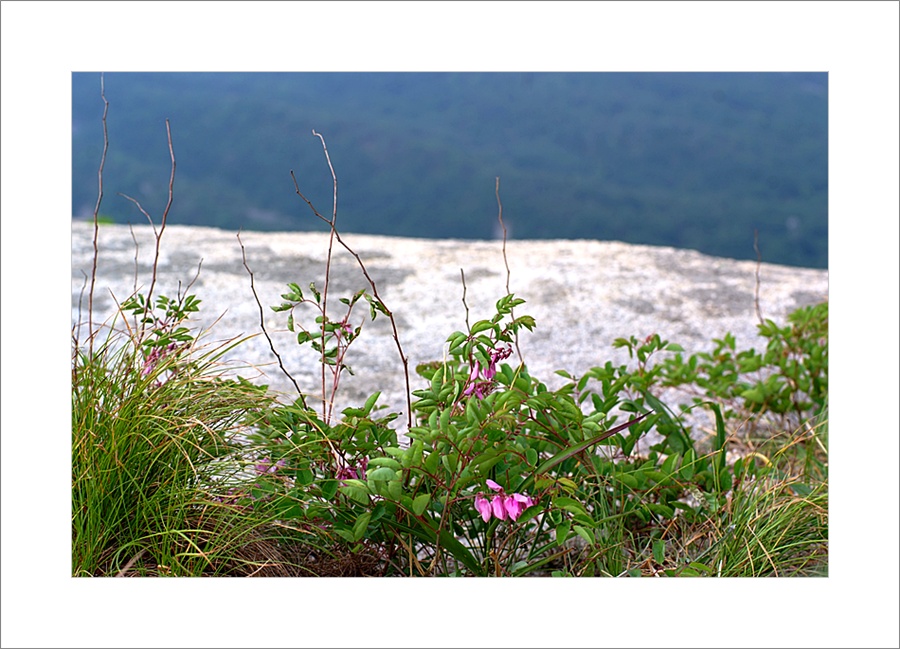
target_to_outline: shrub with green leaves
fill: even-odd
[[[360,408],[346,408],[337,423],[307,407],[305,399],[271,409],[253,439],[286,464],[279,481],[264,487],[274,517],[330,529],[353,552],[376,554],[385,574],[430,575],[595,575],[640,574],[632,564],[639,549],[660,558],[659,526],[700,524],[727,506],[728,500],[767,473],[755,462],[726,463],[726,419],[735,415],[724,405],[753,387],[714,392],[715,381],[700,378],[700,370],[719,376],[713,368],[716,359],[727,363],[729,356],[696,355],[685,365],[681,347],[655,336],[616,339],[614,346],[627,348],[637,366],[605,364],[576,377],[560,371],[570,382],[553,391],[529,373],[525,363],[509,363],[519,331],[537,326],[531,316],[513,314],[525,301],[509,294],[497,302],[494,316],[448,336],[446,358],[415,368],[426,384],[413,392],[416,422],[408,431],[409,444],[400,444],[391,424],[398,415],[377,416],[377,392]],[[804,386],[799,368],[808,374],[818,396],[824,395],[826,376],[805,365],[804,353],[820,358],[821,340],[809,341],[822,332],[815,318],[798,311],[790,321],[807,323],[804,330],[767,325],[774,336],[766,357]],[[653,395],[683,366],[696,369],[699,374],[681,376],[710,391],[698,404],[710,409],[717,423],[712,450],[700,452],[682,418]],[[298,344],[313,343],[336,375],[341,371],[346,345],[361,336],[359,327],[343,336],[340,322],[333,323],[320,311],[315,320],[316,334],[299,327]],[[293,284],[276,311],[290,311],[289,328],[298,328],[292,309],[304,300],[298,285]],[[372,319],[388,310],[375,298],[362,291],[342,302],[350,308],[363,297],[369,302]],[[637,440],[652,429],[661,437],[646,456],[633,456]],[[786,397],[796,410],[806,404],[793,393]],[[650,358],[663,351],[670,357],[654,364]],[[687,573],[705,574],[699,561]]]
[[[780,430],[798,426],[825,411],[828,394],[828,302],[815,305],[800,308],[788,315],[788,325],[780,326],[772,320],[766,320],[758,326],[760,335],[767,339],[766,349],[762,353],[752,348],[738,351],[735,337],[729,333],[720,339],[714,339],[715,346],[712,351],[693,354],[686,358],[679,354],[663,363],[659,376],[661,385],[685,387],[694,394],[694,402],[698,404],[711,399],[723,403],[725,418],[751,422],[754,426]]]

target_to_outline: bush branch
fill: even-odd
[[[395,319],[392,313],[380,296],[376,284],[369,274],[360,256],[343,241],[335,225],[337,190],[337,183],[333,168],[325,146],[325,141],[322,135],[313,130],[313,134],[321,140],[334,180],[335,189],[334,202],[335,212],[330,220],[320,214],[313,204],[301,191],[293,170],[290,171],[297,195],[301,197],[308,205],[316,217],[329,224],[332,238],[338,242],[341,246],[355,258],[375,297],[383,308],[390,321],[392,329],[392,335],[400,357],[403,364],[408,413],[408,425],[411,429],[414,425],[414,420],[411,402],[411,393],[408,364],[408,358],[403,351],[400,341]],[[325,290],[327,289],[327,276]]]
[[[282,371],[294,385],[299,395],[304,408],[306,408],[305,398],[299,386],[294,378],[286,369],[279,354],[276,349],[271,338],[267,332],[264,320],[264,310],[255,288],[254,275],[247,262],[245,248],[240,236],[240,230],[237,235],[237,237],[241,248],[243,265],[249,274],[251,290],[253,294],[259,310],[260,324],[263,333],[269,344],[270,348],[275,356]]]

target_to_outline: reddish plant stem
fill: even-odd
[[[391,330],[397,350],[403,363],[403,374],[406,384],[406,400],[408,427],[412,428],[415,424],[412,409],[412,399],[409,381],[409,360],[403,352],[403,347],[400,343],[400,336],[397,330],[397,324],[394,315],[381,298],[376,285],[359,255],[344,242],[333,221],[323,217],[309,199],[304,196],[293,170],[291,170],[291,178],[294,182],[294,189],[299,197],[304,201],[318,218],[331,226],[332,236],[342,247],[354,257],[362,273],[372,288],[372,293],[387,315],[391,323]],[[322,141],[324,147],[325,140],[320,134],[314,132]]]
[[[98,256],[99,211],[103,196],[103,173],[108,147],[108,139],[107,118],[109,103],[105,96],[104,78],[101,72],[101,95],[104,105],[102,120],[104,143],[100,164],[98,170],[98,196],[93,215],[94,232],[93,237],[93,256],[90,289],[88,295],[88,320],[90,332],[89,337],[89,358],[93,358],[93,342],[94,338],[93,315],[93,298],[95,287]]]

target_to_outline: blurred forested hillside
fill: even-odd
[[[681,247],[738,259],[756,259],[752,237],[756,228],[764,261],[816,268],[827,268],[828,90],[826,73],[105,73],[110,145],[105,169],[102,214],[118,222],[146,223],[134,205],[116,193],[132,195],[158,220],[166,201],[170,167],[164,120],[170,118],[177,164],[174,204],[168,222],[256,230],[324,230],[295,190],[289,171],[294,170],[302,191],[326,217],[332,212],[332,178],[314,129],[324,135],[338,179],[338,227],[344,232],[447,238],[495,238],[498,232],[495,177],[499,175],[504,218],[511,238],[585,238]],[[75,73],[72,78],[73,218],[90,216],[96,203],[97,169],[103,147],[100,73]]]

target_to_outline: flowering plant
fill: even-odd
[[[485,482],[489,488],[495,491],[500,491],[489,501],[483,497],[483,493],[479,491],[475,498],[475,508],[481,515],[485,523],[489,521],[492,515],[501,520],[508,518],[514,522],[526,508],[534,505],[535,501],[529,496],[518,493],[508,495],[503,493],[503,487],[488,478]]]
[[[279,457],[288,456],[287,471],[295,476],[293,484],[271,503],[279,517],[329,523],[336,535],[353,544],[407,548],[402,570],[415,574],[523,575],[567,554],[563,546],[572,532],[595,544],[598,521],[578,499],[580,476],[594,475],[597,445],[621,443],[619,433],[644,417],[612,427],[616,417],[609,412],[620,400],[610,393],[599,408],[585,416],[570,385],[553,392],[531,376],[523,362],[514,367],[504,361],[512,357],[518,331],[536,326],[532,316],[512,314],[524,301],[510,294],[496,302],[496,314],[448,337],[447,360],[418,366],[417,371],[427,384],[414,392],[413,408],[419,420],[408,431],[409,445],[400,444],[395,431],[387,425],[397,416],[374,417],[377,392],[360,408],[346,408],[340,423],[328,423],[300,402],[273,410],[257,436],[280,440]]]

